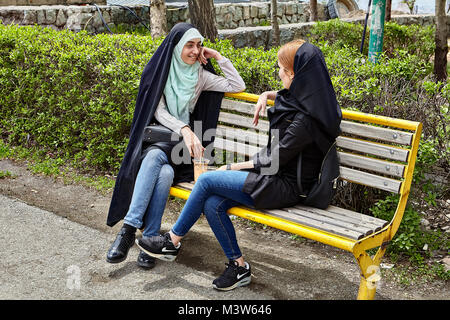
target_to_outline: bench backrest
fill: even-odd
[[[340,169],[341,179],[398,194],[405,194],[409,193],[421,131],[421,123],[362,113],[354,111],[343,110],[343,120],[341,124],[342,133],[337,140],[341,165]],[[260,118],[257,128],[252,123],[255,105],[259,96],[245,93],[233,94],[227,94],[223,101],[214,146],[216,150],[224,150],[236,154],[239,161],[245,157],[250,157],[266,145],[268,137],[269,122]],[[273,105],[273,100],[268,102]]]

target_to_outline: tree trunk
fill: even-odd
[[[310,5],[310,21],[317,21],[317,0],[311,0],[309,1]]]
[[[151,37],[154,39],[159,37],[164,36],[168,33],[167,21],[166,16],[166,11],[165,0],[150,0],[150,17],[151,33]]]
[[[447,57],[448,51],[447,36],[446,13],[445,6],[446,4],[446,0],[435,0],[436,26],[435,41],[436,45],[434,61],[434,73],[438,81],[445,81],[447,77]]]
[[[273,46],[279,46],[280,44],[280,32],[278,23],[277,12],[277,0],[271,0],[271,18],[272,32],[273,36],[272,43]]]
[[[391,12],[392,4],[392,0],[386,0],[386,8],[385,21],[390,21],[391,19]]]
[[[189,10],[189,14],[191,22],[200,32],[205,38],[213,42],[218,38],[218,33],[216,25],[216,18],[215,9],[214,5],[213,0],[188,0]]]

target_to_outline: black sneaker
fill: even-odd
[[[151,268],[155,267],[156,258],[155,260],[155,258],[148,255],[145,252],[141,251],[140,252],[138,256],[137,261],[138,266],[139,266],[145,269],[151,269]]]
[[[135,239],[135,232],[131,229],[126,227],[122,227],[117,235],[115,240],[108,251],[106,259],[108,263],[118,263],[124,261],[127,257],[129,249],[133,246]]]
[[[213,281],[213,288],[219,290],[224,291],[228,291],[233,289],[237,287],[248,285],[251,281],[251,270],[250,266],[246,261],[245,267],[239,266],[236,261],[230,260],[226,265],[227,267],[221,276]]]
[[[173,261],[175,260],[180,249],[181,243],[179,243],[177,247],[174,246],[171,240],[169,233],[165,233],[167,234],[156,236],[144,237],[135,241],[139,248],[147,254],[158,259],[166,261]]]

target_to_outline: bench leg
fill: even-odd
[[[363,277],[361,277],[359,290],[358,293],[357,299],[360,300],[374,300],[375,295],[376,291],[376,283],[367,280]]]
[[[357,298],[359,300],[373,300],[375,296],[377,285],[381,277],[379,271],[379,266],[382,258],[387,248],[382,248],[380,247],[373,259],[364,251],[358,255],[355,255],[361,271],[361,276],[360,285]]]

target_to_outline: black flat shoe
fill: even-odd
[[[130,231],[123,227],[119,232],[115,240],[111,246],[107,254],[106,261],[110,263],[119,263],[125,260],[127,256],[129,249],[133,246],[135,239],[135,232]]]
[[[140,252],[138,256],[137,261],[138,266],[139,266],[146,269],[150,269],[154,267],[156,262],[156,259],[146,254],[145,252],[141,251]]]

